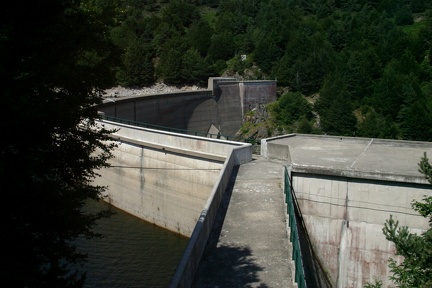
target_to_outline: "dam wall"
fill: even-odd
[[[411,203],[413,199],[421,200],[424,195],[430,192],[430,188],[425,185],[413,184],[405,184],[385,181],[369,180],[345,177],[311,174],[306,171],[303,173],[292,172],[292,183],[307,231],[321,262],[324,263],[332,281],[336,287],[363,287],[368,282],[373,282],[376,277],[382,279],[385,287],[392,284],[389,280],[390,272],[387,259],[396,258],[394,245],[386,239],[382,231],[384,222],[392,215],[403,226],[409,226],[412,233],[420,233],[428,228],[428,221],[411,209]]]
[[[205,132],[209,130],[212,124],[218,127],[220,122],[217,104],[212,97],[212,91],[208,90],[201,90],[197,91],[192,91],[140,96],[111,98],[106,100],[104,104],[97,108],[107,116],[155,125],[169,127],[178,129]]]
[[[216,77],[209,79],[209,89],[205,90],[189,91],[161,94],[124,97],[107,98],[97,109],[107,116],[111,117],[178,129],[204,133],[220,134],[232,140],[242,125],[244,114],[258,106],[267,104],[276,100],[276,81],[237,81],[232,78],[224,78]]]
[[[108,186],[105,196],[105,200],[115,206],[129,213],[154,224],[185,236],[190,237],[215,186],[218,186],[227,156],[231,157],[231,161],[236,165],[250,161],[252,157],[251,145],[240,143],[147,129],[108,121],[102,121],[98,123],[108,129],[119,129],[111,138],[119,145],[113,152],[114,157],[110,161],[111,167],[105,168],[98,171],[101,176],[94,181],[96,185]],[[232,154],[234,147],[236,152]]]
[[[385,222],[391,215],[403,226],[408,226],[413,233],[421,233],[429,228],[427,219],[421,216],[410,207],[413,200],[420,201],[425,195],[432,196],[431,186],[418,171],[418,163],[424,152],[432,154],[432,143],[358,138],[299,135],[294,134],[262,140],[261,155],[286,161],[291,171],[292,188],[298,203],[304,224],[312,244],[312,249],[326,271],[334,287],[363,287],[368,282],[374,282],[375,278],[382,279],[384,288],[392,285],[388,263],[389,258],[397,259],[394,245],[386,239],[382,231]]]

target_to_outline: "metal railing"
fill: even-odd
[[[132,120],[125,119],[109,116],[103,115],[102,118],[106,120],[124,124],[136,126],[146,128],[164,131],[177,133],[204,137],[216,139],[221,139],[226,140],[243,142],[247,143],[256,144],[256,140],[252,138],[247,138],[239,139],[239,137],[223,135],[219,134],[221,133],[215,134],[211,134],[213,133],[195,131],[183,129],[169,127],[140,122]]]
[[[292,254],[292,259],[295,265],[295,281],[299,288],[305,288],[307,287],[305,278],[304,269],[300,244],[299,237],[296,215],[294,200],[291,182],[290,176],[288,172],[287,167],[285,165],[284,178],[284,186],[285,202],[287,205],[287,213],[289,217],[290,237],[290,241],[292,244],[293,249]]]

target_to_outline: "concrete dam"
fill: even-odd
[[[218,210],[234,168],[240,165],[248,165],[253,158],[251,144],[226,140],[235,134],[241,125],[244,114],[258,105],[263,105],[275,100],[276,82],[272,81],[237,82],[232,79],[209,79],[209,90],[112,99],[98,109],[107,117],[99,123],[107,128],[118,128],[112,139],[119,144],[111,161],[111,167],[100,171],[102,177],[98,178],[96,184],[109,186],[105,199],[119,208],[147,221],[188,237],[189,242],[169,287],[191,287],[198,268]],[[432,143],[356,138],[301,135],[294,134],[261,140],[261,156],[254,156],[270,161],[276,161],[280,167],[280,187],[290,187],[301,214],[302,223],[295,224],[305,229],[311,242],[299,244],[309,246],[315,260],[322,269],[321,274],[300,262],[296,269],[292,287],[361,287],[379,277],[385,285],[390,285],[387,259],[394,256],[395,249],[385,238],[381,230],[385,221],[392,214],[401,224],[409,226],[417,234],[428,228],[427,220],[415,214],[410,205],[413,199],[420,200],[423,196],[432,194],[428,183],[418,171],[417,164],[424,152],[432,153]],[[189,133],[176,133],[136,126],[136,122],[184,130]],[[312,282],[306,274],[319,274],[325,281]],[[130,121],[130,124],[108,121],[109,117]],[[287,224],[286,232],[289,239],[293,232]],[[204,136],[189,135],[190,131],[200,132]],[[286,169],[289,178],[281,177]],[[280,213],[289,214],[288,207]]]

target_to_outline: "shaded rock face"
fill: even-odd
[[[242,128],[239,130],[238,135],[239,138],[253,138],[258,142],[262,139],[275,136],[286,134],[286,130],[280,129],[272,123],[270,113],[267,106],[268,105],[258,104],[248,113],[244,116]]]

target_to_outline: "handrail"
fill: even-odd
[[[295,265],[295,281],[298,285],[298,288],[305,288],[307,287],[305,278],[304,269],[299,239],[299,235],[296,217],[294,202],[292,193],[293,193],[292,189],[291,180],[286,166],[285,165],[284,178],[284,186],[285,202],[287,205],[287,214],[289,215],[290,241],[292,244],[293,249],[292,254],[292,259]]]

